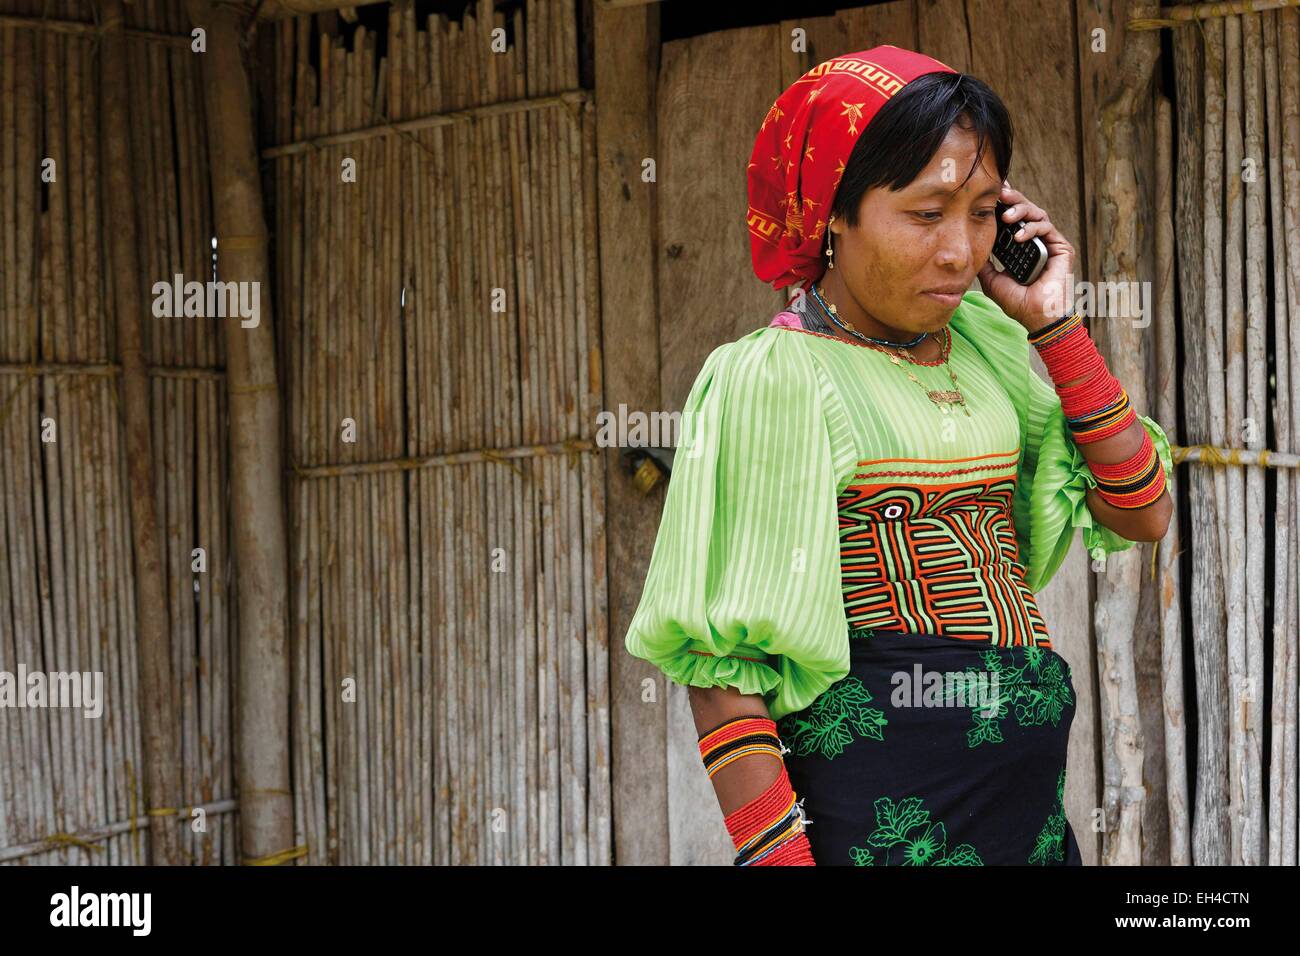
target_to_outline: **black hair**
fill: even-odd
[[[974,128],[977,136],[977,158],[962,183],[969,179],[981,161],[986,146],[991,146],[1000,178],[1006,180],[1011,163],[1013,135],[1011,120],[1004,103],[988,85],[972,75],[939,71],[916,76],[884,104],[855,142],[832,204],[831,213],[855,227],[861,199],[869,188],[886,185],[896,192],[910,184],[933,157],[953,125],[965,116],[961,128]]]

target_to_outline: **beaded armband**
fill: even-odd
[[[1038,351],[1055,383],[1080,379],[1069,386],[1055,385],[1068,427],[1076,444],[1096,442],[1120,433],[1138,418],[1125,390],[1109,370],[1088,334],[1079,313],[1073,312],[1028,335],[1028,340]],[[1142,445],[1129,459],[1118,463],[1088,463],[1097,483],[1097,493],[1106,501],[1117,508],[1132,509],[1145,507],[1161,497],[1165,489],[1166,476],[1149,433],[1144,430]]]
[[[1097,481],[1097,493],[1106,501],[1117,508],[1132,509],[1146,507],[1160,498],[1165,491],[1166,479],[1164,469],[1149,433],[1144,428],[1142,445],[1129,459],[1118,463],[1089,463],[1089,467]]]
[[[815,865],[804,829],[809,821],[804,814],[801,800],[796,800],[782,756],[787,750],[780,741],[774,721],[767,717],[743,716],[728,721],[699,738],[699,749],[710,779],[723,767],[742,757],[757,753],[770,753],[780,761],[781,770],[777,778],[756,798],[725,817],[725,823],[737,850],[734,865]]]

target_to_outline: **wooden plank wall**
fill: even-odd
[[[780,90],[780,61],[775,55],[777,26],[766,26],[711,33],[664,45],[658,83],[658,219],[657,280],[659,293],[661,392],[665,408],[680,409],[698,370],[711,350],[755,328],[756,318],[776,312],[782,296],[752,278],[749,268],[744,171],[752,148],[751,117],[761,117]],[[686,687],[666,682],[670,861],[673,865],[729,862],[735,851],[722,823],[712,785],[702,770]]]
[[[1124,19],[1123,1],[1085,12],[1071,0],[1043,4],[1026,0],[900,0],[816,17],[696,36],[662,45],[655,106],[658,169],[655,283],[658,291],[660,394],[664,409],[679,409],[705,357],[716,347],[766,323],[783,298],[752,276],[744,224],[746,162],[760,118],[780,91],[812,65],[839,54],[887,43],[926,52],[957,69],[978,75],[1000,94],[1014,118],[1016,139],[1010,181],[1047,210],[1078,249],[1075,282],[1096,278],[1096,252],[1089,256],[1093,126],[1087,119],[1107,91],[1105,78],[1118,61],[1122,31],[1111,29],[1105,54],[1091,53],[1081,22],[1114,24]],[[1058,649],[1072,664],[1079,705],[1071,733],[1066,806],[1087,863],[1096,863],[1100,846],[1093,822],[1099,801],[1095,664],[1090,621],[1091,570],[1081,542],[1074,549],[1039,600]],[[669,685],[662,733],[669,773],[667,848],[637,844],[640,854],[677,863],[729,863],[732,851],[711,789],[700,769],[685,688]],[[1143,697],[1158,702],[1158,670],[1144,673]],[[805,30],[807,52],[791,50],[793,29]],[[643,582],[645,563],[620,569],[622,574]],[[1147,655],[1154,647],[1155,630],[1139,636]],[[1159,713],[1143,713],[1144,721],[1154,720],[1152,740],[1159,738]],[[646,51],[643,62],[654,63],[654,51]],[[1152,763],[1153,781],[1163,777]]]
[[[1087,278],[1096,281],[1105,279],[1099,195],[1102,181],[1103,155],[1098,117],[1102,107],[1118,90],[1119,68],[1132,0],[1078,0],[1075,37],[1078,54],[1080,137],[1083,149],[1084,246],[1075,245],[1086,254]],[[1148,796],[1142,811],[1142,865],[1167,865],[1169,858],[1169,823],[1166,799],[1166,764],[1163,709],[1165,705],[1161,676],[1160,616],[1156,590],[1151,581],[1152,545],[1140,544],[1134,550],[1140,554],[1144,570],[1133,639],[1143,751],[1142,777]],[[1158,77],[1134,116],[1135,139],[1139,147],[1134,159],[1140,208],[1155,211],[1155,119],[1160,89]],[[1140,341],[1149,381],[1153,381],[1157,329],[1154,322],[1142,329],[1114,329],[1108,319],[1094,318],[1087,325],[1104,356],[1112,349],[1130,350]],[[1154,216],[1139,216],[1135,225],[1140,239],[1137,275],[1156,278]],[[1155,390],[1148,391],[1146,382],[1130,378],[1125,385],[1138,411],[1155,418]],[[1162,422],[1172,443],[1178,439],[1174,422]],[[1097,590],[1092,579],[1090,594]]]
[[[1076,26],[1075,4],[1062,0],[1046,4],[1023,0],[982,0],[964,5],[962,0],[918,0],[919,48],[957,69],[978,75],[1001,96],[1012,116],[1016,142],[1008,181],[1044,208],[1077,249],[1076,281],[1095,276],[1086,256],[1090,235],[1084,209],[1087,200],[1080,187],[1085,183],[1089,140],[1079,101],[1078,45],[1074,41]],[[1070,662],[1078,701],[1068,754],[1066,807],[1086,864],[1096,864],[1100,850],[1099,836],[1093,829],[1093,814],[1100,801],[1096,664],[1091,630],[1092,572],[1081,540],[1077,540],[1051,584],[1037,597],[1058,651]],[[969,29],[971,24],[1015,23],[1015,29]],[[1041,377],[1050,381],[1036,353],[1030,359]],[[1026,69],[1024,50],[1034,49],[1032,72]]]
[[[655,271],[657,186],[645,179],[645,160],[655,158],[655,79],[658,71],[659,11],[654,4],[610,9],[599,5],[593,10],[601,292],[605,408],[656,409],[661,407],[657,297]],[[608,510],[608,537],[611,712],[614,786],[613,799],[615,861],[643,864],[668,864],[668,778],[665,759],[667,717],[663,677],[649,665],[627,654],[622,644],[640,595],[659,517],[661,493],[641,494],[622,466],[617,450],[605,457],[608,494],[619,506]]]

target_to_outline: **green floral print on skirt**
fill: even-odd
[[[1067,661],[1044,646],[999,646],[940,635],[863,629],[850,632],[851,672],[803,709],[777,722],[791,783],[803,802],[812,852],[817,865],[1081,865],[1082,859],[1063,805],[1069,729],[1075,712],[1075,694]]]

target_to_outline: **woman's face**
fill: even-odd
[[[835,271],[863,312],[889,327],[914,333],[936,330],[946,325],[964,293],[989,257],[996,236],[996,201],[1002,184],[988,143],[980,164],[960,188],[956,188],[976,160],[976,132],[953,125],[934,157],[911,184],[895,193],[886,186],[870,188],[861,199],[856,228],[838,219],[833,223]]]

